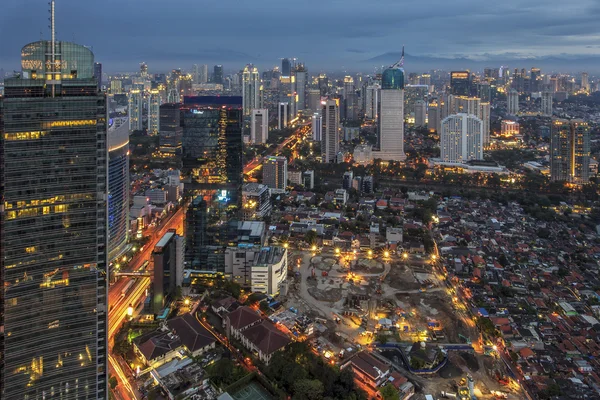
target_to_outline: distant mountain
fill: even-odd
[[[600,72],[600,55],[568,55],[533,57],[516,57],[509,55],[488,55],[485,60],[475,60],[464,57],[450,58],[423,56],[414,56],[409,54],[405,54],[405,68],[408,70],[424,70],[436,68],[443,69],[460,69],[481,70],[486,67],[495,67],[506,66],[510,68],[526,68],[537,67],[545,70],[567,72],[579,72],[586,71],[592,73]],[[379,66],[390,65],[398,61],[401,56],[401,52],[388,52],[363,61],[363,63],[373,64]]]

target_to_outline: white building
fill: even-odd
[[[482,139],[484,147],[490,144],[491,139],[490,136],[490,128],[491,108],[491,104],[488,102],[480,102],[480,114],[477,116],[483,121]]]
[[[315,141],[321,141],[322,125],[322,118],[320,114],[318,113],[314,113],[312,117],[312,139]]]
[[[251,124],[251,142],[254,143],[263,144],[267,142],[268,138],[268,132],[269,118],[267,109],[252,109]]]
[[[240,245],[236,247],[230,247],[225,250],[225,274],[231,276],[233,281],[243,286],[251,287],[252,292],[256,292],[265,293],[269,295],[275,295],[279,293],[282,285],[285,281],[287,277],[288,256],[286,248],[276,246],[266,247],[244,245]]]
[[[249,63],[243,70],[242,79],[243,89],[242,93],[243,101],[243,111],[244,115],[250,115],[253,109],[259,108],[260,104],[260,81],[258,69]]]
[[[150,93],[148,104],[148,133],[151,135],[158,135],[160,131],[159,123],[160,117],[160,107],[161,101],[160,92],[156,89],[152,89]]]
[[[543,93],[542,91],[541,102],[541,111],[542,115],[547,116],[552,116],[553,112],[553,93],[549,91],[544,91]]]
[[[285,102],[280,102],[278,106],[278,129],[280,130],[286,128],[288,124],[289,107],[289,103]]]
[[[517,115],[519,112],[519,93],[514,89],[510,89],[507,95],[507,110],[508,114],[513,115]]]
[[[373,153],[371,145],[362,144],[356,146],[353,153],[353,158],[355,163],[362,165],[366,165],[370,164],[373,160]]]
[[[333,100],[322,101],[322,109],[321,113],[322,119],[321,144],[321,150],[322,162],[327,163],[335,162],[339,148],[339,107],[337,101]]]
[[[269,188],[265,185],[252,182],[244,184],[242,191],[242,204],[243,220],[258,220],[270,214],[272,208]]]
[[[379,125],[379,140],[380,150],[374,154],[374,158],[380,158],[387,161],[403,161],[407,158],[404,149],[404,71],[400,68],[389,68],[384,71],[382,78],[382,84],[380,104]]]
[[[441,159],[446,162],[465,162],[471,160],[479,160],[483,159],[483,121],[475,116],[463,113],[450,115],[442,121],[440,137]]]
[[[366,87],[365,102],[365,117],[369,119],[376,120],[378,113],[378,108],[381,86],[377,83],[375,83]]]
[[[288,162],[286,157],[280,156],[268,156],[263,163],[263,184],[267,185],[271,190],[272,193],[284,193],[287,186],[288,177],[287,176],[287,170]]]
[[[136,89],[131,91],[129,95],[128,109],[129,117],[129,131],[141,131],[143,128],[142,122],[143,96],[141,91]]]
[[[519,123],[516,122],[511,120],[502,120],[501,123],[501,135],[503,136],[512,137],[520,134],[520,127]]]
[[[415,126],[420,127],[424,127],[426,126],[426,122],[427,104],[425,101],[421,100],[417,100],[415,104]]]

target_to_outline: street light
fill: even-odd
[[[187,306],[189,306],[190,302],[190,300],[191,299],[187,298],[184,300],[184,304]]]
[[[312,245],[311,249],[313,252],[317,250],[317,246],[316,245]]]
[[[402,255],[405,260],[408,258],[408,253],[404,252],[403,255]]]
[[[289,244],[288,243],[284,243],[283,246],[286,250],[289,246]]]
[[[384,253],[384,257],[387,258],[389,258],[390,254],[389,251],[386,250]]]
[[[335,251],[336,254],[340,254],[340,250],[341,252],[340,248],[336,248]]]
[[[373,252],[370,248],[368,251],[368,255],[370,258],[373,254]]]

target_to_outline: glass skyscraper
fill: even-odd
[[[117,119],[108,132],[109,165],[108,180],[108,216],[109,260],[111,261],[123,254],[126,249],[129,235],[129,127],[126,119],[118,121]]]
[[[37,399],[103,399],[107,398],[107,196],[107,129],[105,96],[99,92],[94,73],[94,56],[88,48],[69,42],[39,41],[22,48],[22,72],[20,76],[5,80],[5,95],[0,101],[0,324],[3,330],[0,340],[0,398],[8,400]]]

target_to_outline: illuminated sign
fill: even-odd
[[[227,202],[229,200],[227,190],[221,190],[221,192],[217,197],[219,201],[223,202]]]
[[[89,126],[96,125],[97,121],[93,119],[89,119],[91,120],[73,120],[57,121],[53,121],[49,123],[45,124],[46,125],[51,128],[60,127],[70,127],[85,126]]]
[[[202,110],[193,109],[192,112],[194,114],[204,114],[204,111]]]

